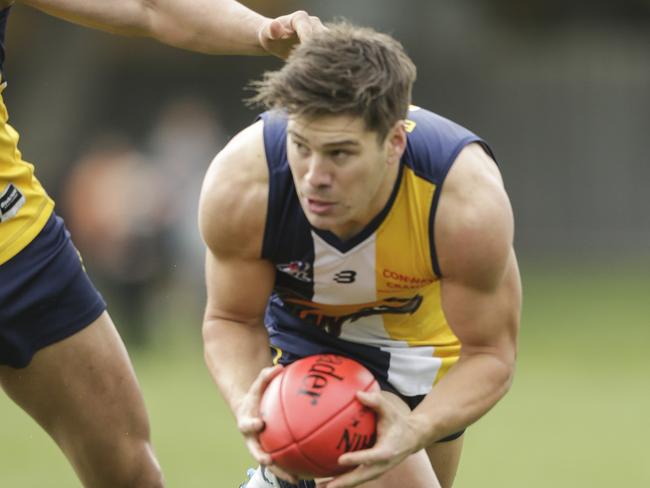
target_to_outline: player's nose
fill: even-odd
[[[322,188],[331,186],[333,181],[333,175],[331,169],[327,163],[315,153],[310,159],[307,170],[304,177],[306,183],[313,188]]]

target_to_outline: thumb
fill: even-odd
[[[364,405],[368,407],[375,409],[380,409],[382,401],[383,398],[380,392],[376,391],[371,392],[363,391],[358,391],[356,394],[356,398]]]
[[[266,37],[270,40],[276,40],[287,39],[294,33],[284,25],[281,19],[273,19],[267,24],[267,28]]]

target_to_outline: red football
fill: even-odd
[[[333,476],[353,468],[340,466],[337,461],[341,454],[371,447],[376,439],[376,413],[356,400],[356,391],[378,391],[379,387],[373,375],[363,366],[354,360],[337,355],[323,354],[305,357],[286,367],[268,386],[261,401],[261,416],[266,425],[259,437],[262,448],[270,454],[277,465],[287,471],[305,479]]]

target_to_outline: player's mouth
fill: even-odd
[[[327,201],[311,198],[305,198],[307,205],[308,210],[312,213],[318,215],[324,215],[330,212],[336,203]]]

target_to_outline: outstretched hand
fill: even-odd
[[[379,477],[418,450],[418,434],[408,423],[409,411],[397,403],[402,401],[393,395],[380,392],[358,392],[357,397],[360,402],[376,411],[378,416],[377,435],[377,441],[375,445],[368,449],[347,453],[339,457],[339,464],[347,466],[358,466],[349,472],[331,479],[317,482],[317,488],[351,488]]]
[[[318,17],[310,16],[304,11],[296,11],[296,12],[273,19],[269,19],[263,23],[258,31],[258,38],[261,45],[267,52],[281,58],[286,58],[297,43],[304,41],[316,33],[322,32],[325,28]]]
[[[271,380],[283,371],[283,366],[278,366],[263,368],[255,380],[241,403],[236,414],[238,428],[244,437],[247,448],[255,460],[261,465],[267,466],[276,476],[292,483],[297,483],[298,479],[294,476],[286,472],[274,465],[271,455],[264,451],[261,446],[258,439],[259,434],[264,430],[264,422],[260,415],[260,405],[263,394]]]

